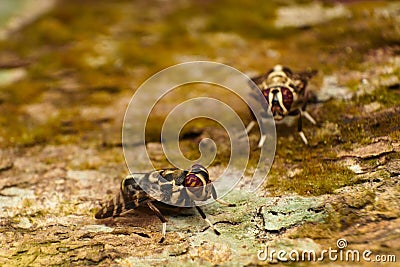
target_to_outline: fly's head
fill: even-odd
[[[291,110],[295,96],[294,95],[295,93],[290,88],[282,86],[276,86],[272,87],[262,90],[262,92],[269,106],[270,111],[274,118],[274,119],[278,121],[284,118],[284,116],[288,115]]]
[[[206,186],[211,183],[209,176],[208,170],[203,166],[199,164],[194,164],[190,169],[186,176],[184,181],[184,185],[186,188],[190,198],[193,200],[203,201],[207,199],[211,196],[211,191],[209,186]]]
[[[280,65],[277,65],[269,72],[265,81],[261,85],[261,90],[269,106],[270,111],[273,116],[275,120],[279,121],[289,114],[293,106],[293,102],[297,99],[296,89],[294,84],[291,78],[292,74],[291,70],[287,68]]]

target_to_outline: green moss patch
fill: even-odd
[[[309,195],[319,195],[332,193],[337,189],[346,185],[351,185],[354,174],[350,170],[335,163],[321,161],[314,159],[301,166],[304,168],[290,178],[285,170],[278,170],[272,169],[270,176],[267,180],[266,189],[270,191],[274,194],[295,193],[306,196]]]

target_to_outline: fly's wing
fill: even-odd
[[[266,80],[267,76],[264,74],[265,75],[255,76],[257,77],[252,77],[251,80],[259,87],[260,87],[262,83]]]
[[[124,192],[124,198],[127,208],[130,209],[136,208],[143,200],[159,201],[172,204],[176,204],[174,201],[174,196],[176,197],[184,189],[183,184],[188,171],[175,168],[171,168],[169,169],[164,169],[158,170],[145,174],[132,174],[130,179],[125,179],[125,186],[120,190]]]
[[[309,80],[317,74],[317,71],[315,70],[307,70],[305,71],[294,73],[292,79],[297,89],[297,93],[304,94],[305,89],[307,86]]]
[[[142,202],[147,201],[152,199],[147,193],[140,188],[135,179],[145,179],[150,174],[133,174],[129,175],[122,181],[120,190],[116,196],[105,204],[95,215],[95,219],[102,219],[110,217],[114,217],[118,216],[122,213],[128,211],[128,210],[137,208]]]

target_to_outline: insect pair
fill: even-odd
[[[119,193],[112,199],[105,204],[95,215],[95,219],[101,219],[119,216],[128,211],[144,205],[151,209],[154,213],[162,222],[162,236],[160,243],[165,240],[166,232],[166,224],[167,220],[157,207],[157,204],[163,203],[167,203],[171,206],[195,207],[201,216],[208,224],[218,236],[220,234],[206,216],[202,209],[196,205],[195,201],[204,201],[212,197],[218,202],[227,206],[235,206],[217,198],[217,193],[209,177],[208,169],[199,164],[195,164],[188,170],[184,170],[176,168],[157,170],[147,173],[134,173],[129,175],[122,181]]]
[[[120,191],[113,199],[108,202],[96,213],[95,218],[100,219],[119,216],[128,211],[144,205],[148,206],[162,222],[162,237],[160,242],[165,241],[166,231],[166,224],[167,220],[157,207],[157,204],[163,203],[167,203],[172,206],[176,206],[195,207],[203,219],[207,222],[211,229],[218,235],[220,234],[206,216],[200,207],[196,205],[195,201],[204,201],[208,199],[213,198],[220,203],[227,206],[235,206],[218,199],[215,189],[210,180],[208,170],[199,164],[195,164],[189,170],[173,169],[166,169],[158,170],[147,173],[134,173],[128,176],[122,181]],[[298,131],[301,138],[306,145],[308,142],[302,130],[302,116],[306,117],[311,123],[316,124],[315,120],[311,116],[305,109],[309,98],[309,94],[306,90],[307,83],[316,73],[316,71],[307,71],[294,73],[289,68],[278,65],[266,73],[252,79],[257,86],[256,90],[260,90],[268,104],[269,111],[273,116],[276,121],[280,121],[286,116],[298,116]],[[258,146],[262,147],[266,139],[266,135],[262,135],[259,142]],[[246,128],[247,134],[251,130],[255,123],[253,120]]]
[[[268,104],[268,108],[275,121],[280,121],[286,116],[298,116],[298,123],[297,130],[303,142],[307,145],[308,141],[302,129],[302,115],[313,124],[317,124],[314,119],[306,110],[307,102],[308,104],[310,94],[306,89],[308,81],[318,72],[314,70],[298,72],[294,72],[286,66],[276,65],[276,66],[263,75],[252,78],[252,80],[257,86],[256,90],[260,90]],[[254,120],[249,123],[245,131],[249,133],[255,124]],[[262,135],[259,142],[258,147],[262,147],[266,139],[266,135]]]

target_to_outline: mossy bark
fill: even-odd
[[[266,246],[277,249],[321,250],[336,246],[337,239],[346,238],[351,249],[372,250],[374,254],[399,255],[400,199],[399,175],[400,135],[400,112],[399,1],[359,1],[343,4],[332,1],[328,5],[306,1],[290,1],[284,6],[278,1],[192,1],[160,1],[156,3],[145,1],[57,1],[52,9],[33,20],[25,21],[0,42],[0,266],[161,266],[217,266],[267,265],[268,261],[258,260],[257,253]],[[223,199],[238,205],[226,208],[216,203],[205,207],[205,212],[222,234],[217,237],[196,212],[166,213],[169,220],[166,241],[160,245],[161,225],[158,219],[144,208],[119,218],[101,221],[95,220],[94,215],[100,202],[113,196],[127,172],[122,152],[121,129],[125,110],[135,89],[151,75],[170,65],[193,59],[212,60],[228,64],[250,75],[262,73],[277,63],[285,64],[296,70],[311,68],[319,70],[319,74],[309,85],[315,96],[307,109],[318,121],[317,127],[305,122],[304,129],[311,145],[305,146],[297,135],[294,125],[277,125],[277,148],[274,163],[265,183],[255,194],[236,188]],[[230,152],[229,140],[221,127],[206,120],[198,120],[183,129],[181,146],[183,152],[190,160],[199,157],[198,144],[202,138],[213,138],[218,144],[217,158],[209,170],[211,175],[222,172],[229,162]],[[164,101],[164,107],[155,110],[148,125],[147,148],[156,168],[169,167],[169,163],[162,153],[159,136],[160,126],[168,110],[181,100],[193,96],[183,90]],[[252,174],[260,152],[256,149],[259,133],[255,131],[248,136],[253,149],[245,176]],[[314,19],[283,27],[282,22],[288,23],[285,14],[292,14],[306,9]],[[248,110],[229,98],[246,124],[251,119]],[[317,265],[332,264],[326,260],[313,264]],[[225,94],[217,95],[218,100],[227,98]]]

